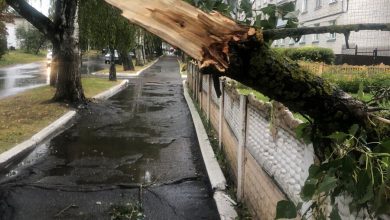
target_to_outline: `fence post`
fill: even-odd
[[[198,89],[199,95],[199,100],[200,106],[199,104],[201,112],[203,111],[201,110],[204,110],[202,105],[203,99],[203,75],[199,72],[201,71],[198,71],[199,77],[199,85]]]
[[[240,127],[240,131],[238,139],[238,143],[237,160],[238,164],[237,175],[237,197],[238,201],[242,201],[244,195],[244,191],[245,165],[245,152],[246,138],[246,134],[247,102],[247,96],[243,95],[240,95]]]
[[[208,74],[208,87],[207,102],[207,119],[209,124],[210,122],[210,112],[211,96],[211,92],[212,86],[211,88],[212,83],[211,81],[212,79],[211,74]]]
[[[195,100],[195,75],[194,66],[192,62],[191,63],[192,80],[192,92],[193,100]]]
[[[218,136],[219,142],[219,149],[222,150],[222,141],[223,135],[222,137],[223,131],[224,113],[224,101],[225,103],[224,96],[225,92],[224,85],[224,81],[222,80],[220,80],[220,85],[221,93],[219,107],[219,130],[218,128],[219,134],[219,138]]]
[[[194,87],[193,91],[194,95],[194,101],[197,101],[197,80],[198,76],[197,78],[196,66],[194,65],[193,66],[194,83]]]

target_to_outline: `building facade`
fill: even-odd
[[[296,10],[299,10],[299,26],[304,27],[355,24],[364,23],[390,23],[390,0],[296,0]],[[333,50],[337,57],[336,63],[341,63],[349,61],[367,61],[367,58],[376,56],[380,58],[382,57],[384,62],[390,62],[390,32],[386,31],[361,31],[357,32],[351,32],[349,39],[349,48],[346,48],[345,36],[341,34],[316,34],[303,36],[298,43],[291,38],[276,40],[273,45],[276,47],[291,47],[314,46],[330,48]],[[276,2],[273,0],[256,0],[255,4],[262,6],[268,3]],[[275,1],[279,3],[284,1]]]
[[[16,34],[16,29],[20,26],[27,27],[29,23],[28,22],[28,21],[23,18],[19,16],[15,16],[13,19],[13,23],[5,23],[8,35],[7,36],[7,48],[11,48],[20,49],[20,41],[17,39]]]

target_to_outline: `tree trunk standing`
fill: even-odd
[[[136,50],[135,48],[136,62],[136,66],[143,66],[144,64],[143,53],[142,48],[141,46],[137,46]]]
[[[131,58],[127,52],[120,52],[121,62],[123,66],[123,70],[126,71],[130,71],[135,69],[133,64]]]
[[[143,61],[143,65],[145,65],[147,60],[146,61],[145,48],[142,44],[141,46],[141,53]]]
[[[68,101],[73,103],[84,102],[85,98],[81,82],[81,77],[79,69],[80,51],[79,51],[78,8],[78,1],[57,0],[56,5],[56,16],[54,21],[60,29],[58,32],[58,42],[59,48],[57,58],[58,56],[58,78],[56,87],[57,89],[53,100],[58,101]]]
[[[53,99],[55,101],[65,101],[74,103],[85,102],[85,98],[81,83],[81,78],[79,70],[79,52],[78,9],[78,1],[58,0],[55,3],[55,8],[54,21],[52,21],[30,5],[24,0],[6,0],[7,4],[9,5],[24,18],[32,24],[52,42],[54,47],[58,47],[57,53],[54,50],[54,70],[52,73],[51,82],[54,84],[57,72],[57,89]]]
[[[115,81],[117,80],[116,75],[116,65],[115,50],[113,47],[111,50],[110,62],[109,77],[110,82],[111,81]]]
[[[57,82],[58,72],[58,56],[59,46],[55,45],[54,46],[55,42],[53,42],[52,60],[50,66],[51,69],[50,74],[50,86],[55,87]]]

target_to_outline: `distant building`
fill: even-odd
[[[17,40],[16,35],[16,31],[17,27],[22,26],[27,27],[29,23],[28,21],[23,18],[19,16],[15,16],[13,19],[13,23],[5,23],[7,30],[8,33],[7,38],[7,47],[9,48],[13,47],[16,49],[20,49],[20,42]]]
[[[390,23],[390,0],[296,0],[296,10],[300,11],[298,18],[300,26],[308,27],[321,26],[366,23]],[[390,32],[386,31],[360,31],[351,33],[349,40],[349,49],[346,48],[345,37],[341,34],[316,34],[303,36],[298,43],[289,38],[285,39],[281,39],[274,42],[273,46],[278,47],[291,47],[314,46],[332,48],[337,57],[335,63],[366,64],[379,63],[381,62],[390,64]],[[270,3],[281,3],[287,1],[267,0],[255,0],[255,7],[263,7]]]

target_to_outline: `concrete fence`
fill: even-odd
[[[300,192],[308,175],[308,169],[315,159],[312,144],[307,145],[296,138],[294,129],[302,122],[294,118],[292,113],[280,103],[274,102],[270,103],[258,100],[252,95],[247,96],[239,94],[234,85],[234,81],[226,79],[220,83],[222,94],[218,99],[211,75],[200,75],[198,66],[189,61],[188,66],[187,86],[192,93],[192,98],[196,101],[209,122],[218,133],[219,145],[226,157],[230,168],[229,174],[237,186],[237,199],[246,203],[254,219],[270,220],[275,218],[277,201],[289,199],[296,203],[300,202]],[[348,198],[338,198],[340,214],[343,219],[359,219],[349,213],[348,204]],[[302,207],[308,207],[308,203]],[[329,212],[332,207],[328,206]]]

